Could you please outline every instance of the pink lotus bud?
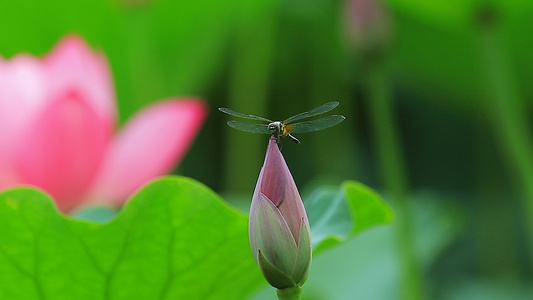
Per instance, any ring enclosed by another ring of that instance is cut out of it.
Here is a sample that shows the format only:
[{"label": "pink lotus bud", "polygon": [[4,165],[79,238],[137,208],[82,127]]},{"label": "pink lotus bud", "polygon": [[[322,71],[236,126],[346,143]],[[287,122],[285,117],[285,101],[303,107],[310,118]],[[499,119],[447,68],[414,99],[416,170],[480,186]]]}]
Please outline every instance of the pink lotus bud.
[{"label": "pink lotus bud", "polygon": [[250,213],[249,233],[252,252],[257,263],[267,281],[273,286],[279,289],[284,289],[303,285],[308,275],[311,262],[311,245],[309,224],[303,204],[292,176],[276,143],[275,138],[271,138],[268,146],[264,163],[253,196]]},{"label": "pink lotus bud", "polygon": [[384,7],[379,0],[348,0],[346,10],[349,30],[356,48],[362,55],[374,55],[379,54],[388,47],[391,37],[391,24],[389,16]]}]

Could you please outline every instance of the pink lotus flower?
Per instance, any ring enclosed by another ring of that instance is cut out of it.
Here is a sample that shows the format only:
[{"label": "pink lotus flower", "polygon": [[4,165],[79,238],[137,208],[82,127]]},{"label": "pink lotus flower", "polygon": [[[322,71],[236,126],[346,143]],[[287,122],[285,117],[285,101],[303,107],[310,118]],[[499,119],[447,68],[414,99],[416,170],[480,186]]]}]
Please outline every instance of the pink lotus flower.
[{"label": "pink lotus flower", "polygon": [[116,106],[113,85],[107,61],[103,54],[94,52],[77,36],[67,36],[42,60],[26,54],[20,54],[7,61],[0,56],[0,188],[23,184],[33,185],[43,189],[52,195],[60,209],[66,212],[83,203],[91,201],[120,204],[135,190],[149,179],[166,173],[182,157],[198,131],[206,115],[206,108],[202,102],[192,99],[172,99],[156,103],[144,109],[130,120],[120,132],[115,133],[116,119]]}]

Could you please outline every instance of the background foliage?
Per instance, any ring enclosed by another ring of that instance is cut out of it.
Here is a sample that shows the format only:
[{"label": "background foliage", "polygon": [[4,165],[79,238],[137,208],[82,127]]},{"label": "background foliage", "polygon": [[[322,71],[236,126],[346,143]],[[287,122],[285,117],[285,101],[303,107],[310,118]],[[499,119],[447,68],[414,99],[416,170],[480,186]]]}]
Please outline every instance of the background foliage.
[{"label": "background foliage", "polygon": [[[226,106],[240,111],[281,119],[333,100],[342,103],[334,112],[344,114],[348,119],[335,128],[300,137],[302,146],[284,142],[284,155],[299,186],[305,191],[325,183],[338,183],[346,179],[356,179],[381,191],[410,217],[412,240],[422,276],[403,272],[402,262],[411,260],[400,250],[404,240],[395,228],[374,229],[315,260],[306,299],[392,299],[404,294],[405,282],[421,281],[422,294],[431,299],[520,299],[529,292],[533,273],[533,151],[531,131],[531,105],[533,97],[533,43],[533,2],[526,0],[492,0],[448,1],[386,0],[384,4],[392,26],[390,43],[375,78],[376,65],[359,54],[348,29],[346,2],[325,0],[191,1],[152,0],[0,1],[0,55],[8,58],[19,52],[43,55],[66,33],[78,33],[107,55],[113,71],[121,123],[150,101],[178,95],[198,95],[204,97],[211,107],[211,114],[193,147],[176,172],[196,179],[219,192],[224,192],[235,205],[247,206],[261,164],[267,139],[261,136],[232,131],[223,124],[229,119],[216,111],[215,107]],[[379,141],[388,139],[377,127],[387,114],[372,112],[376,91],[388,90],[393,139],[399,140],[398,147],[380,149]],[[401,176],[386,176],[391,164],[399,161],[406,169],[391,167]],[[394,185],[399,187],[404,201],[395,203]],[[374,80],[383,84],[372,89]]]}]

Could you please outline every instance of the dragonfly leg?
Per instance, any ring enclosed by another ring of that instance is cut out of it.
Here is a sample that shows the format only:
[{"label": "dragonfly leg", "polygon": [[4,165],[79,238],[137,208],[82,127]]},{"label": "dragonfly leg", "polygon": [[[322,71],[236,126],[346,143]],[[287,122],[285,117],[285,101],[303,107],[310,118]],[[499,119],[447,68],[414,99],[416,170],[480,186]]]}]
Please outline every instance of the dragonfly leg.
[{"label": "dragonfly leg", "polygon": [[297,144],[300,144],[300,142],[297,138],[290,134],[288,134],[287,137],[288,137]]},{"label": "dragonfly leg", "polygon": [[282,150],[282,142],[279,134],[274,134],[275,139],[277,144],[280,151]]}]

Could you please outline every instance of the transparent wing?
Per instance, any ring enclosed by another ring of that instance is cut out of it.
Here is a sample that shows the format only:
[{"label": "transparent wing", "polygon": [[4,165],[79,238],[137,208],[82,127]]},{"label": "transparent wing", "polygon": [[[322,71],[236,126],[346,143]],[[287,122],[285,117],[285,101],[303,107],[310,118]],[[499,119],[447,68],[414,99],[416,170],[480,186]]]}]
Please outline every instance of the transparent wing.
[{"label": "transparent wing", "polygon": [[269,122],[273,122],[274,121],[265,118],[253,115],[250,115],[235,111],[232,110],[227,108],[219,108],[219,111],[223,112],[230,115],[234,116],[248,119],[265,121],[271,123]]},{"label": "transparent wing", "polygon": [[271,133],[268,129],[268,125],[266,124],[257,124],[241,122],[232,120],[227,122],[228,126],[229,126],[236,129],[248,132],[263,134],[271,134]]},{"label": "transparent wing", "polygon": [[309,111],[298,114],[289,118],[282,122],[286,123],[285,124],[298,120],[318,115],[324,113],[333,109],[339,105],[339,102],[330,102]]},{"label": "transparent wing", "polygon": [[343,115],[333,115],[330,116],[314,120],[301,122],[286,126],[290,134],[291,133],[304,133],[316,131],[331,127],[338,124],[346,119]]}]

